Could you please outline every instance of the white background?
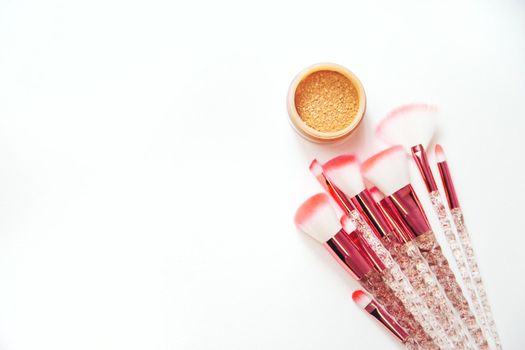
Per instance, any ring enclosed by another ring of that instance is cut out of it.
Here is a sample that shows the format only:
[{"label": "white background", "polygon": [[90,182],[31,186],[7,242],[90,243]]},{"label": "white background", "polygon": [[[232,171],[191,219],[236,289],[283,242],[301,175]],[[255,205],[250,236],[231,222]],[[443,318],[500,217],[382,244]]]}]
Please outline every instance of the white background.
[{"label": "white background", "polygon": [[[375,122],[399,104],[416,101],[436,103],[442,110],[437,140],[445,146],[470,228],[500,333],[507,349],[523,349],[525,316],[523,197],[525,193],[523,159],[525,143],[525,4],[521,1],[397,1],[284,2],[252,4],[228,1],[193,2],[96,0],[92,1],[0,1],[0,350],[51,349],[396,349],[396,342],[353,304],[349,295],[357,286],[320,246],[294,228],[293,213],[302,200],[321,189],[306,169],[313,156],[323,161],[342,152],[357,152],[363,158],[382,148],[371,133]],[[348,142],[334,146],[317,146],[299,138],[288,124],[285,105],[287,88],[296,73],[310,64],[327,60],[347,66],[361,78],[369,100],[364,123]]]}]

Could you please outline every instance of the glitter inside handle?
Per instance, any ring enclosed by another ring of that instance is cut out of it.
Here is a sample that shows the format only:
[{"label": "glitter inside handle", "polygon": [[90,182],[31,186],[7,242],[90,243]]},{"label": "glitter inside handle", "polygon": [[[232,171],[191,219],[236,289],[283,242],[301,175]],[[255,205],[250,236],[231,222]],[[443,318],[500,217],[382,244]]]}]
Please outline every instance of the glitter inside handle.
[{"label": "glitter inside handle", "polygon": [[437,280],[434,274],[415,243],[412,241],[405,244],[393,243],[386,244],[392,255],[408,278],[410,282],[438,320],[455,347],[459,349],[465,349],[472,348],[470,341],[458,316],[455,312],[453,306],[448,299],[443,289]]},{"label": "glitter inside handle", "polygon": [[422,326],[426,333],[430,335],[440,348],[450,348],[452,345],[446,334],[440,324],[410,283],[390,254],[390,253],[379,240],[368,225],[361,216],[357,210],[352,210],[349,214],[350,218],[364,238],[374,251],[380,258],[386,266],[384,273],[384,281],[401,301],[406,308]]},{"label": "glitter inside handle", "polygon": [[487,322],[487,327],[493,339],[497,349],[502,349],[502,346],[495,322],[485,289],[476,260],[468,231],[465,225],[463,214],[459,207],[451,210],[452,217],[457,230],[460,242],[465,253],[467,262],[476,291],[478,293],[480,302],[483,307],[485,318]]},{"label": "glitter inside handle", "polygon": [[420,347],[416,340],[414,339],[408,339],[404,344],[406,349],[413,350],[417,350],[422,348],[427,349],[426,347]]},{"label": "glitter inside handle", "polygon": [[360,280],[361,285],[380,303],[381,303],[388,313],[393,316],[400,325],[425,349],[439,350],[439,348],[412,315],[410,312],[408,312],[401,301],[388,286],[384,282],[380,273],[374,270],[373,270]]},{"label": "glitter inside handle", "polygon": [[[467,263],[460,246],[453,231],[440,195],[438,191],[432,191],[429,195],[434,210],[439,219],[440,224],[458,267],[462,278],[471,299],[474,311],[478,319],[485,334],[490,335],[480,301],[476,293],[474,284],[468,270]],[[467,307],[461,307],[457,309],[462,320],[479,348],[485,350],[489,348],[487,340],[470,309],[467,304]]]}]

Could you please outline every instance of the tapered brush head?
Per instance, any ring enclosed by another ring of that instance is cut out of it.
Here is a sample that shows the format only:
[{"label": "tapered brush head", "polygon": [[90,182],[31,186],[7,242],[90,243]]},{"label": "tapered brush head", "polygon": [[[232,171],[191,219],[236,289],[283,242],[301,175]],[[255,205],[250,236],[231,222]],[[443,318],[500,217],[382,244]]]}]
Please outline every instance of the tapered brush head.
[{"label": "tapered brush head", "polygon": [[341,216],[340,221],[341,225],[346,232],[350,234],[351,233],[355,231],[356,231],[357,228],[348,215],[344,214],[346,215]]},{"label": "tapered brush head", "polygon": [[425,104],[409,104],[397,108],[388,114],[379,124],[376,129],[376,135],[391,145],[403,145],[406,151],[410,153],[411,147],[421,144],[425,149],[432,139],[435,129],[437,113],[437,107]]},{"label": "tapered brush head", "polygon": [[345,193],[348,197],[353,197],[365,189],[364,182],[361,173],[361,167],[356,157],[352,155],[342,155],[332,159],[323,165],[324,170],[326,175],[335,186]]},{"label": "tapered brush head", "polygon": [[366,293],[361,290],[357,290],[353,292],[352,297],[353,301],[359,306],[364,309],[372,302],[372,298],[366,294]]},{"label": "tapered brush head", "polygon": [[410,183],[409,168],[408,159],[405,151],[402,146],[394,146],[383,151],[373,156],[363,163],[362,166],[363,174],[365,178],[379,189],[385,196],[389,196],[398,190]]},{"label": "tapered brush head", "polygon": [[323,171],[323,167],[321,163],[316,159],[314,159],[311,163],[309,167],[310,172],[317,178],[322,175]]},{"label": "tapered brush head", "polygon": [[383,198],[384,200],[384,194],[375,186],[373,186],[373,187],[369,189],[369,191],[371,195],[375,202],[380,202]]},{"label": "tapered brush head", "polygon": [[444,162],[446,161],[446,157],[443,149],[441,145],[440,144],[436,144],[435,149],[435,157],[437,162],[439,163]]},{"label": "tapered brush head", "polygon": [[330,203],[329,197],[323,193],[319,193],[306,200],[298,209],[295,215],[295,224],[299,229],[321,243],[325,243],[341,230],[341,226],[333,209]]}]

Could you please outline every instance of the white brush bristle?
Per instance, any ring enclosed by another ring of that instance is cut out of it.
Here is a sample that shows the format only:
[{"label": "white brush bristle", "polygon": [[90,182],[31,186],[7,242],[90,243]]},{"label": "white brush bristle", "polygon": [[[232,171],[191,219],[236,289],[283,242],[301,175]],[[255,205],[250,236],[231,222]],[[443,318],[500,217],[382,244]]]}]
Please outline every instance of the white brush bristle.
[{"label": "white brush bristle", "polygon": [[394,146],[383,151],[375,155],[364,162],[362,167],[365,178],[377,187],[385,196],[389,196],[398,190],[410,183],[409,168],[408,159],[405,151],[402,146]]},{"label": "white brush bristle", "polygon": [[352,298],[357,305],[364,309],[372,302],[372,298],[369,296],[364,292],[360,290],[357,290],[352,294]]},{"label": "white brush bristle", "polygon": [[329,178],[331,182],[348,196],[353,197],[365,189],[364,182],[361,173],[361,168],[359,162],[354,155],[342,155],[331,160],[323,165],[323,168],[327,177]]},{"label": "white brush bristle", "polygon": [[439,163],[444,162],[446,161],[446,157],[443,149],[441,145],[437,144],[435,147],[435,157],[437,162]]},{"label": "white brush bristle", "polygon": [[355,232],[357,228],[348,215],[347,216],[346,214],[342,216],[340,220],[341,225],[346,232],[349,233]]},{"label": "white brush bristle", "polygon": [[383,198],[384,200],[384,195],[378,188],[374,186],[375,187],[370,188],[369,191],[372,196],[372,198],[375,200],[373,201],[380,202]]},{"label": "white brush bristle", "polygon": [[424,104],[411,104],[397,108],[388,114],[379,124],[376,129],[377,135],[391,145],[403,145],[406,151],[410,152],[411,147],[420,144],[426,148],[432,139],[435,129],[437,113],[437,107]]},{"label": "white brush bristle", "polygon": [[309,167],[310,172],[316,177],[319,177],[323,172],[323,168],[320,162],[316,159],[314,159],[311,163]]},{"label": "white brush bristle", "polygon": [[325,243],[341,230],[341,226],[331,205],[329,197],[323,193],[319,193],[306,200],[298,209],[295,216],[295,223],[299,229],[321,243]]}]

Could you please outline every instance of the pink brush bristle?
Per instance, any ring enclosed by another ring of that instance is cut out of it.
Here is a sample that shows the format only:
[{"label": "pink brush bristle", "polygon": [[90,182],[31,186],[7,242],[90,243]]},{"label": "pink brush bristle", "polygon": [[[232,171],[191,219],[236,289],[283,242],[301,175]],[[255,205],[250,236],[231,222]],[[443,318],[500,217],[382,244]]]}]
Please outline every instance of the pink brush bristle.
[{"label": "pink brush bristle", "polygon": [[295,216],[295,223],[298,228],[315,239],[322,243],[327,241],[340,231],[341,226],[333,209],[328,196],[323,193],[319,193],[304,201],[297,210]]},{"label": "pink brush bristle", "polygon": [[358,159],[353,155],[348,154],[344,154],[331,159],[331,160],[324,164],[323,168],[327,169],[334,168],[342,167],[348,164],[358,162]]},{"label": "pink brush bristle", "polygon": [[410,183],[408,160],[405,150],[402,146],[393,146],[373,156],[362,164],[362,169],[364,177],[371,183],[377,187],[385,196],[389,196],[401,188]]},{"label": "pink brush bristle", "polygon": [[323,171],[323,167],[321,163],[316,159],[313,159],[309,167],[310,172],[316,177],[320,176],[321,175]]},{"label": "pink brush bristle", "polygon": [[364,309],[369,305],[372,300],[371,297],[361,290],[357,290],[353,292],[352,297],[353,301],[362,308]]},{"label": "pink brush bristle", "polygon": [[441,145],[440,144],[436,144],[435,149],[435,157],[437,162],[439,163],[444,162],[446,161],[446,157],[443,149]]},{"label": "pink brush bristle", "polygon": [[404,154],[405,152],[403,147],[399,145],[398,145],[386,149],[382,151],[377,153],[363,162],[361,166],[363,173],[364,173],[380,161],[385,157],[389,157],[387,156],[400,153]]},{"label": "pink brush bristle", "polygon": [[384,194],[375,186],[374,186],[370,188],[369,191],[372,196],[372,197],[376,202],[380,202],[383,198],[384,200]]},{"label": "pink brush bristle", "polygon": [[392,145],[400,144],[404,146],[406,151],[410,152],[411,147],[420,144],[427,147],[435,131],[435,121],[438,109],[434,106],[426,104],[409,104],[397,108],[392,111],[380,122],[376,128],[376,135],[386,142]]},{"label": "pink brush bristle", "polygon": [[323,165],[324,172],[331,182],[347,195],[347,196],[352,197],[356,195],[365,189],[364,182],[361,173],[361,168],[358,159],[353,155],[342,155],[332,159]]},{"label": "pink brush bristle", "polygon": [[355,231],[356,231],[357,228],[348,215],[347,216],[346,214],[341,216],[340,221],[341,225],[346,232],[350,234],[351,233]]}]

